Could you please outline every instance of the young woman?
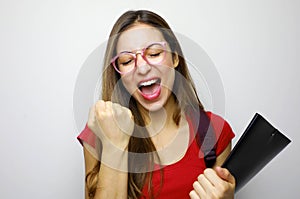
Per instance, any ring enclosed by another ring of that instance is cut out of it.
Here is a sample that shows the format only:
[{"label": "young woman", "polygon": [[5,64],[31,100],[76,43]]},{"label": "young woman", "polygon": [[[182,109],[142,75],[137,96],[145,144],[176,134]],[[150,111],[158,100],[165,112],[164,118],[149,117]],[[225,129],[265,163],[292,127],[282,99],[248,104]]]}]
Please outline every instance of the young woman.
[{"label": "young woman", "polygon": [[[210,112],[205,112],[203,107],[197,95],[179,44],[174,34],[164,19],[152,12],[143,10],[125,12],[116,22],[110,34],[105,56],[102,81],[102,98],[91,108],[87,126],[78,137],[84,148],[86,176],[86,198],[180,198],[204,199],[209,198],[234,198],[235,179],[228,171],[220,166],[231,151],[231,140],[234,135],[228,123],[218,116]],[[198,126],[202,127],[201,117],[208,117],[214,130],[216,159],[212,168],[206,168],[201,145],[196,139]]]}]

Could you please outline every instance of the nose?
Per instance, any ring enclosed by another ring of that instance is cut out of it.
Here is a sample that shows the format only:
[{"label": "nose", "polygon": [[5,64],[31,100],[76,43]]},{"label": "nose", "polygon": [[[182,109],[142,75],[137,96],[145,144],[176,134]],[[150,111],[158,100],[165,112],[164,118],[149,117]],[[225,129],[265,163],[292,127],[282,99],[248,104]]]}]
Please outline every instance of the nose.
[{"label": "nose", "polygon": [[151,67],[147,62],[142,56],[141,54],[137,54],[136,57],[136,65],[138,73],[142,74],[146,74],[150,71]]}]

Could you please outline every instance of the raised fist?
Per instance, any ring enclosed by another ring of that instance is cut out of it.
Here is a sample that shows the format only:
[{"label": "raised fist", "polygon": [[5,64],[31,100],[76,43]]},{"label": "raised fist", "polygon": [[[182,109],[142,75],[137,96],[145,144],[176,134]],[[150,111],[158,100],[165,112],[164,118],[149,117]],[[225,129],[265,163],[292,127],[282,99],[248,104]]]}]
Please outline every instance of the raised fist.
[{"label": "raised fist", "polygon": [[132,134],[134,128],[134,124],[133,117],[131,111],[127,108],[120,105],[116,103],[112,103],[111,101],[107,101],[99,100],[95,105],[91,107],[89,115],[88,123],[88,127],[100,138],[104,147],[112,146],[113,145],[119,149],[123,150],[128,146],[129,139]]}]

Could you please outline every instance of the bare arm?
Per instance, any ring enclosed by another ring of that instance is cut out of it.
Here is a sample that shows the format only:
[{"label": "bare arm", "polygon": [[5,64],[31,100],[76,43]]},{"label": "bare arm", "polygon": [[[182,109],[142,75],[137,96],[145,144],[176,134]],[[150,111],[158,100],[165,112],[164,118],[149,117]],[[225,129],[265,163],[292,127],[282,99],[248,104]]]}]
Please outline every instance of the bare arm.
[{"label": "bare arm", "polygon": [[[94,199],[110,198],[114,199],[123,199],[127,198],[127,188],[128,176],[127,172],[121,171],[118,170],[105,165],[106,164],[101,164],[100,167],[98,174],[98,179],[96,193],[95,191]],[[98,162],[98,160],[96,159],[91,155],[89,151],[84,148],[85,168],[85,170],[86,174],[93,170],[94,168]],[[88,193],[87,186],[85,186],[85,199],[89,199]]]},{"label": "bare arm", "polygon": [[[85,176],[90,172],[91,172],[98,162],[98,160],[94,158],[88,150],[84,147],[83,148],[84,153],[85,167]],[[87,184],[85,184],[85,199],[89,199],[88,193]]]},{"label": "bare arm", "polygon": [[213,167],[214,168],[218,166],[222,166],[222,165],[230,153],[231,151],[231,144],[232,146],[231,142],[230,142],[223,152],[218,156],[217,155],[216,161]]},{"label": "bare arm", "polygon": [[[100,138],[102,145],[101,163],[98,171],[96,171],[98,177],[94,199],[110,198],[115,199],[123,199],[127,198],[128,170],[127,168],[128,164],[128,155],[127,148],[131,134],[134,128],[133,117],[130,110],[117,104],[107,101],[100,100],[91,108],[89,116],[88,126],[98,138]],[[85,147],[84,153],[86,168],[86,174],[93,170],[98,163],[98,159],[95,159],[89,151]],[[86,187],[86,192],[85,197],[88,199],[88,191]]]}]

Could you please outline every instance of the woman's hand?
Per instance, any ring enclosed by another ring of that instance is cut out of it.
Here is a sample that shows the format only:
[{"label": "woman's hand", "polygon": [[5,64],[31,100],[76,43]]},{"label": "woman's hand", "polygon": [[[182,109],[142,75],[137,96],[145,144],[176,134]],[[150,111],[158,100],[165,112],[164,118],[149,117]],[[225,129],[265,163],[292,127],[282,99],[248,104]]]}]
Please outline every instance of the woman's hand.
[{"label": "woman's hand", "polygon": [[215,170],[209,168],[204,171],[204,173],[198,176],[198,180],[194,182],[193,187],[195,189],[190,192],[190,198],[193,199],[233,199],[234,197],[235,185],[235,179],[226,168],[216,167]]},{"label": "woman's hand", "polygon": [[101,139],[103,147],[108,148],[116,147],[121,150],[123,150],[128,146],[129,139],[132,134],[134,128],[134,124],[133,117],[131,111],[127,108],[120,105],[116,103],[112,103],[111,101],[107,101],[99,100],[91,109],[89,115],[88,123],[88,127]]}]

